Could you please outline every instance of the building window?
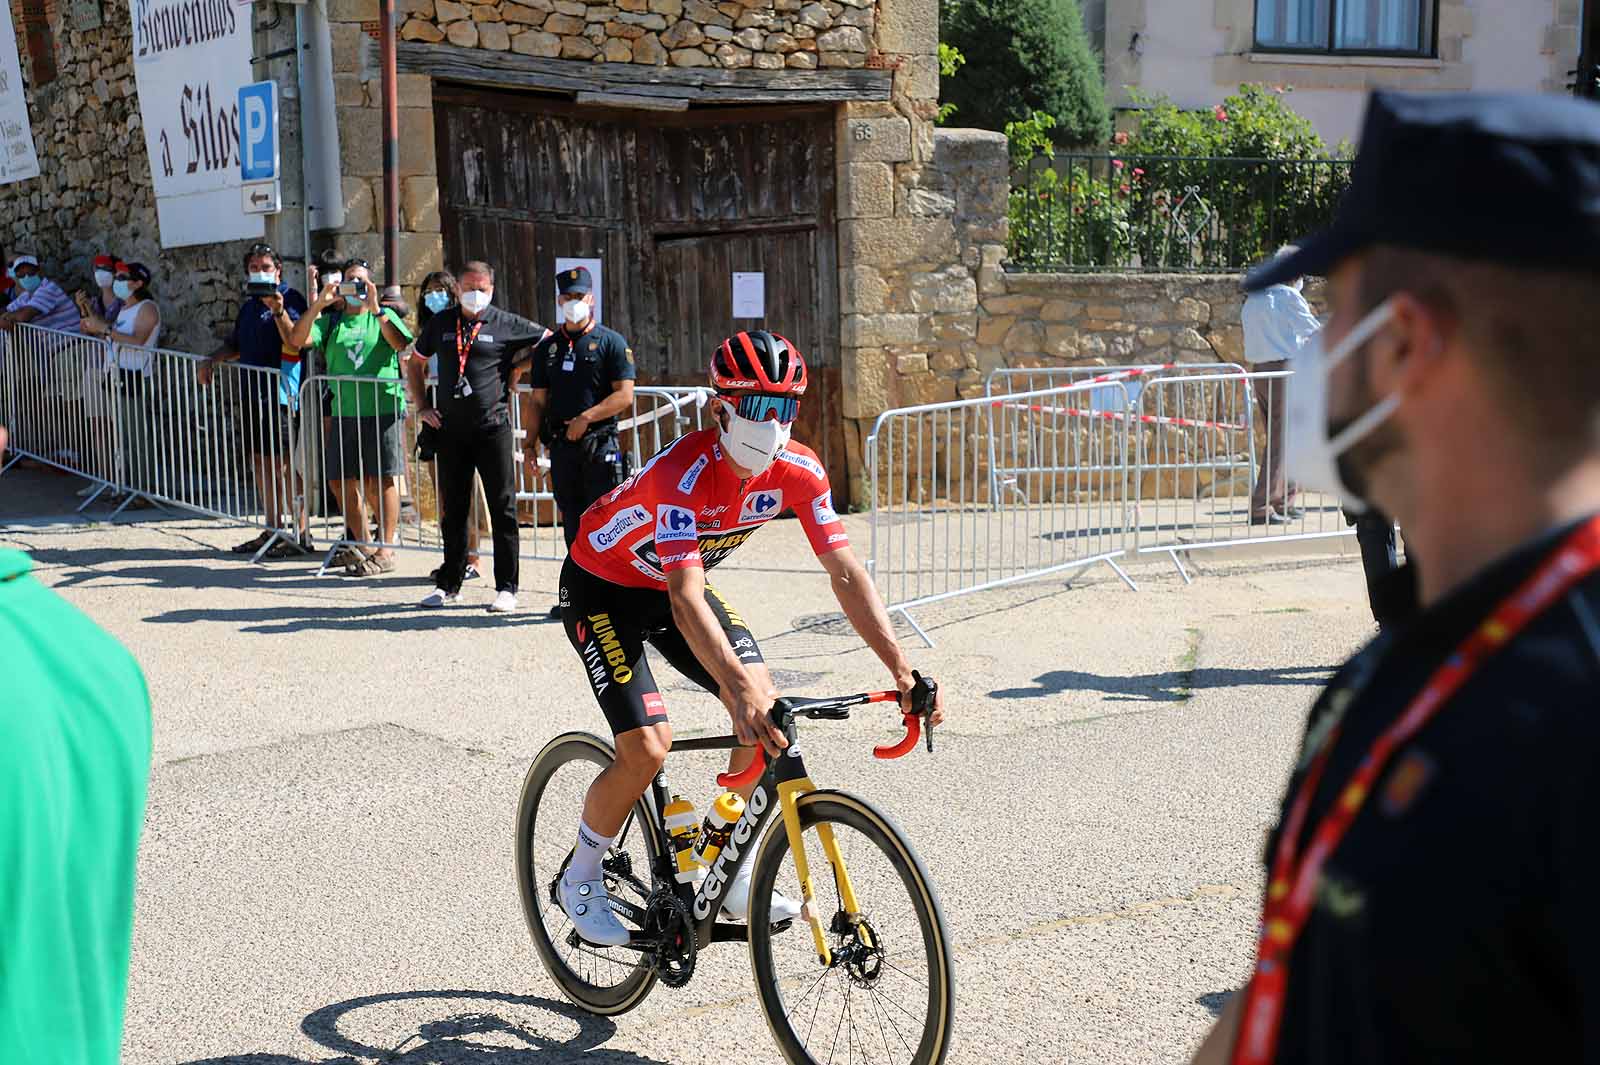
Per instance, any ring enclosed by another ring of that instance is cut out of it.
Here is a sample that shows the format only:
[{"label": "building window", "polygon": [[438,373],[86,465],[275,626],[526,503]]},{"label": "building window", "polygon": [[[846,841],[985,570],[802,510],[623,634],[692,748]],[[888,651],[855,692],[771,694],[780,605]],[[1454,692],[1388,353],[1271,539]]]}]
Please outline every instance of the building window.
[{"label": "building window", "polygon": [[1434,55],[1434,20],[1437,0],[1256,0],[1255,42],[1257,50],[1305,53],[1427,56]]}]

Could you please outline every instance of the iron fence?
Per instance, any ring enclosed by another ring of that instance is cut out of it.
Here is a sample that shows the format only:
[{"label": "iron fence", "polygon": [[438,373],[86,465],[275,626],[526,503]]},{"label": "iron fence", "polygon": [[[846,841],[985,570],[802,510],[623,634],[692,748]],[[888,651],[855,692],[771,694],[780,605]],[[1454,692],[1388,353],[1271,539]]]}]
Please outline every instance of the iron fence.
[{"label": "iron fence", "polygon": [[1239,272],[1270,256],[1280,244],[1328,225],[1349,182],[1350,160],[1066,154],[1051,157],[1041,152],[1012,173],[1008,266],[1013,269],[1046,272],[1104,271],[1177,272]]}]

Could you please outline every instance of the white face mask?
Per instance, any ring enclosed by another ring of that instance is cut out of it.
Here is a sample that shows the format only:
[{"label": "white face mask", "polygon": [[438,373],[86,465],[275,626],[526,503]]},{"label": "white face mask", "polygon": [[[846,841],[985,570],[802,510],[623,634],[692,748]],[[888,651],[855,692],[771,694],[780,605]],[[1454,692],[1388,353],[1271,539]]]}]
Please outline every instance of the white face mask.
[{"label": "white face mask", "polygon": [[565,321],[572,325],[580,325],[589,319],[590,309],[586,301],[581,298],[564,303],[562,307],[562,313]]},{"label": "white face mask", "polygon": [[1323,353],[1320,331],[1312,338],[1287,383],[1284,468],[1288,479],[1306,489],[1334,493],[1351,513],[1364,513],[1368,508],[1368,503],[1351,489],[1340,469],[1340,457],[1392,415],[1399,403],[1398,394],[1386,397],[1330,438],[1327,383],[1337,366],[1364,345],[1393,316],[1392,304],[1387,300],[1363,317],[1332,351]]},{"label": "white face mask", "polygon": [[99,269],[94,270],[94,276],[97,287],[104,289],[112,286],[114,278],[113,272],[109,270]]},{"label": "white face mask", "polygon": [[753,421],[739,417],[731,404],[721,401],[727,413],[727,427],[720,430],[720,441],[726,455],[739,466],[750,471],[753,476],[768,469],[790,440],[791,428],[774,420]]},{"label": "white face mask", "polygon": [[492,293],[478,290],[466,290],[461,293],[459,301],[462,308],[469,313],[474,315],[482,313],[491,303]]}]

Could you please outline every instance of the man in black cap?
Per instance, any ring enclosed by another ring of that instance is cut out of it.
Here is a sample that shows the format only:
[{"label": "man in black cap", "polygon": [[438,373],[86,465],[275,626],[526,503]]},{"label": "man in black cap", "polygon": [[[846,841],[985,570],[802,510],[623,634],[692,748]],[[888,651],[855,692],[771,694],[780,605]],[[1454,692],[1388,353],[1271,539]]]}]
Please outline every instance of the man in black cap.
[{"label": "man in black cap", "polygon": [[1254,968],[1195,1058],[1202,1062],[1574,1062],[1600,1059],[1600,920],[1591,901],[1600,876],[1600,382],[1600,106],[1563,97],[1376,94],[1371,101],[1350,191],[1332,228],[1246,279],[1251,290],[1300,274],[1326,274],[1332,316],[1320,351],[1308,350],[1289,386],[1288,476],[1310,488],[1370,502],[1399,520],[1421,563],[1391,576],[1415,607],[1343,667],[1315,705],[1266,855],[1267,881]]},{"label": "man in black cap", "polygon": [[[627,464],[618,439],[617,416],[631,409],[636,372],[633,353],[622,335],[595,322],[591,272],[580,266],[557,275],[559,328],[534,349],[530,381],[532,392],[532,419],[527,428],[528,438],[544,441],[550,453],[552,483],[568,548],[572,546],[583,511],[602,495],[618,486],[627,476]],[[552,607],[551,616],[560,617],[560,606]]]}]

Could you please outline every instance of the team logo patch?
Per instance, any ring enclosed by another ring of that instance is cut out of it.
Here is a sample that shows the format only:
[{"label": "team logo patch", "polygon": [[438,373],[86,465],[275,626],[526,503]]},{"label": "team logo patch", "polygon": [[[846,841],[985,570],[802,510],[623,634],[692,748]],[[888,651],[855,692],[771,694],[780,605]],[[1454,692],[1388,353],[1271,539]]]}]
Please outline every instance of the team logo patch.
[{"label": "team logo patch", "polygon": [[658,506],[655,535],[655,541],[659,544],[674,542],[692,542],[696,540],[696,520],[694,512],[684,507],[663,504]]},{"label": "team logo patch", "polygon": [[690,466],[678,483],[678,490],[685,494],[691,494],[699,478],[709,464],[708,456],[701,454]]},{"label": "team logo patch", "polygon": [[604,551],[614,546],[629,531],[649,523],[651,514],[642,506],[634,505],[623,510],[613,517],[605,526],[590,533],[588,539],[596,551]]},{"label": "team logo patch", "polygon": [[814,517],[818,525],[828,525],[837,522],[839,518],[832,505],[831,498],[831,490],[815,498],[812,502],[812,506]]},{"label": "team logo patch", "polygon": [[779,452],[776,457],[778,461],[783,461],[807,470],[820,479],[825,477],[825,472],[819,463],[808,457],[785,449]]},{"label": "team logo patch", "polygon": [[1409,809],[1433,777],[1436,766],[1433,759],[1420,751],[1409,751],[1395,764],[1382,787],[1380,799],[1380,807],[1384,814],[1390,817],[1397,817]]},{"label": "team logo patch", "polygon": [[738,519],[741,524],[750,521],[766,521],[776,517],[782,509],[783,495],[782,490],[765,490],[752,493],[744,498]]},{"label": "team logo patch", "polygon": [[657,568],[653,568],[641,559],[635,558],[630,560],[631,564],[636,570],[658,582],[665,583],[667,579],[663,573]]},{"label": "team logo patch", "polygon": [[664,701],[659,693],[651,692],[643,695],[643,702],[646,718],[665,718],[667,713]]}]

